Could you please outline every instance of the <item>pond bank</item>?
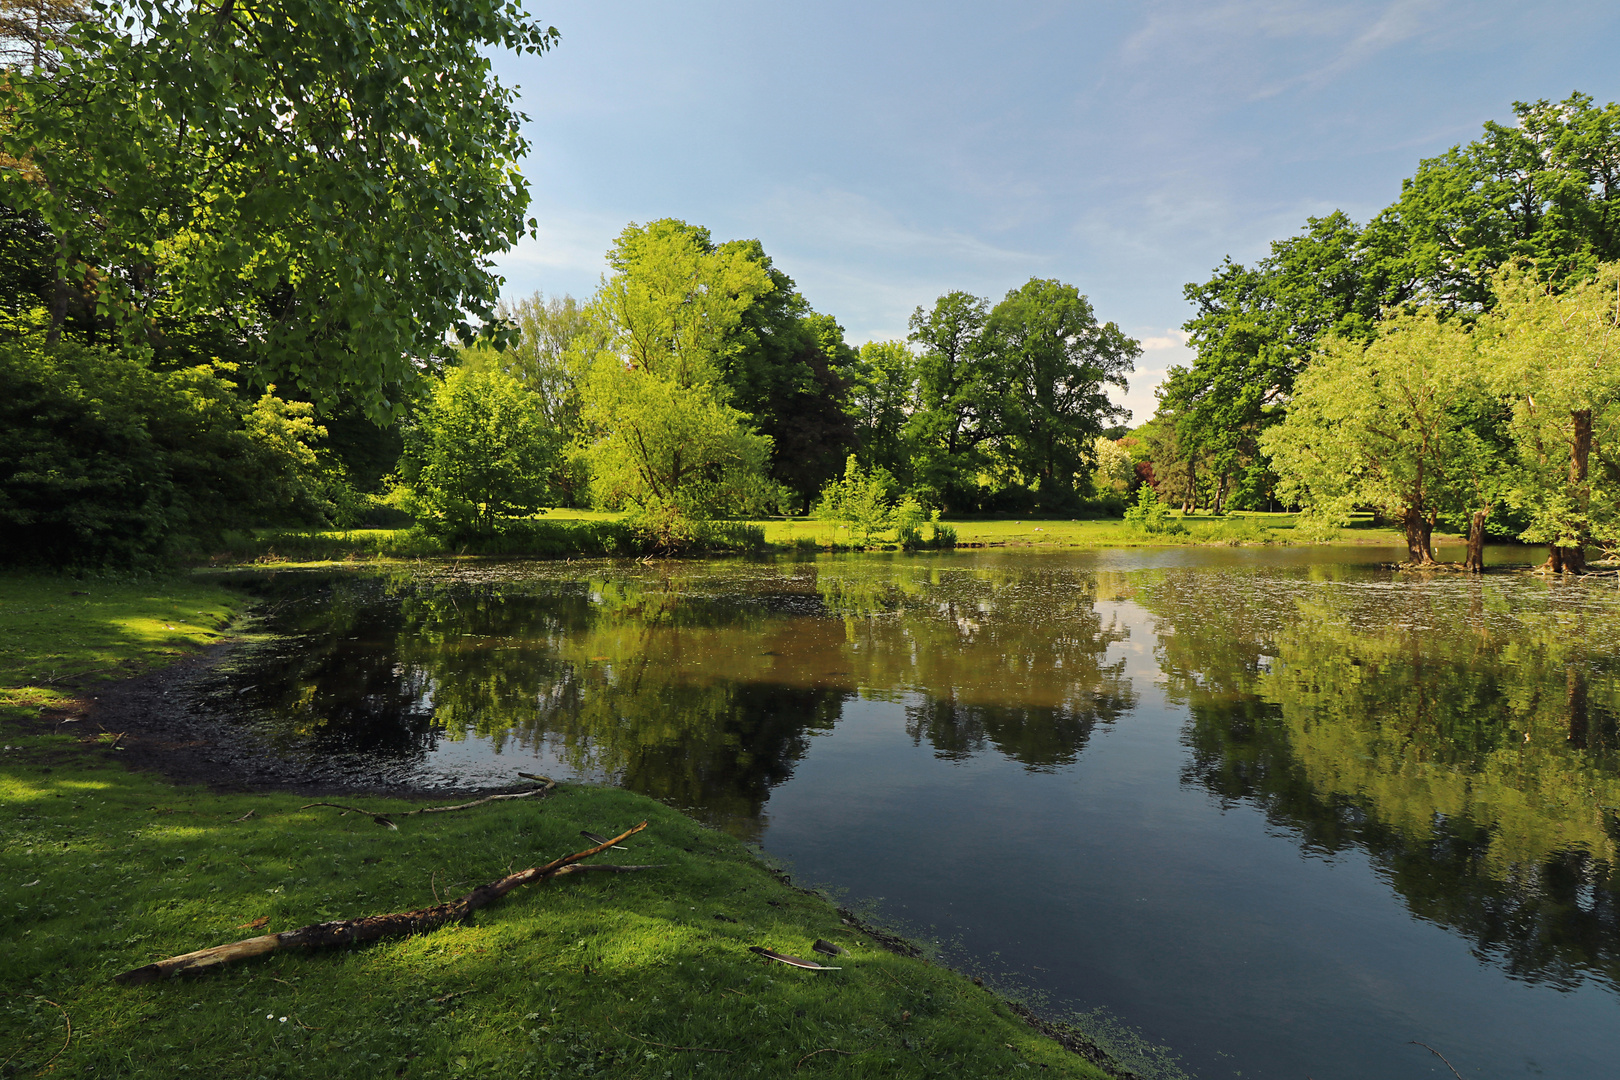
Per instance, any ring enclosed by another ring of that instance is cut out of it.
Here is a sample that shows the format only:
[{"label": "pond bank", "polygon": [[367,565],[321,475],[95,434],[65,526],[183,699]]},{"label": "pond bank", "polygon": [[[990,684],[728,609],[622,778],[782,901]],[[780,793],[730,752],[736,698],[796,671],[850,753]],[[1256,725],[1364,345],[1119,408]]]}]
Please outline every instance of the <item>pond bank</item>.
[{"label": "pond bank", "polygon": [[[404,820],[397,831],[307,804],[310,791],[354,791],[342,778],[278,772],[267,750],[194,729],[163,741],[165,707],[243,609],[239,595],[197,579],[123,583],[5,575],[0,588],[0,933],[8,957],[0,1001],[0,1072],[171,1077],[183,1065],[205,1076],[457,1076],[821,1074],[984,1075],[1030,1066],[1081,1078],[1106,1074],[1042,1034],[1021,1011],[953,972],[898,953],[820,896],[793,888],[736,841],[640,795],[570,784],[542,803],[517,802]],[[572,879],[510,895],[463,926],[352,950],[270,956],[200,978],[129,990],[109,985],[112,974],[163,956],[324,919],[415,908],[581,846],[580,830],[615,833],[646,818],[631,861],[663,864],[647,874]],[[841,971],[812,973],[772,964],[748,950],[756,944],[803,956],[817,937],[845,946]],[[166,762],[184,780],[260,790],[224,791],[177,785],[129,765],[162,771]],[[363,804],[381,810],[410,807],[403,792],[372,792]],[[97,680],[146,672],[120,685]]]}]

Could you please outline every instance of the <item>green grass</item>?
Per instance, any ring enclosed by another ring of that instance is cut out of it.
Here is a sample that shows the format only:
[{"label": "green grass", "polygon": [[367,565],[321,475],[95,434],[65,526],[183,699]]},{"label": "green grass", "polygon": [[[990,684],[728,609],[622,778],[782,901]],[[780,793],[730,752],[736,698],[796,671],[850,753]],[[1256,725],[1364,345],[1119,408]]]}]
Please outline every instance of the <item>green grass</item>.
[{"label": "green grass", "polygon": [[[212,641],[241,602],[220,586],[185,578],[142,585],[4,576],[0,587],[0,945],[0,1076],[149,1077],[471,1077],[992,1076],[1039,1069],[1047,1075],[1094,1077],[1101,1073],[1020,1022],[1004,1001],[950,971],[885,951],[820,897],[789,888],[736,841],[645,798],[613,789],[567,785],[551,798],[401,820],[397,833],[283,793],[220,794],[127,772],[105,737],[53,733],[51,707],[66,705],[75,681],[38,686],[41,671],[135,670]],[[470,924],[352,949],[270,955],[198,977],[133,989],[110,984],[111,975],[165,956],[324,919],[410,909],[585,845],[578,831],[614,832],[647,818],[624,861],[665,864],[641,875],[584,875],[518,891],[478,912]],[[840,972],[802,972],[757,958],[751,944],[805,956],[818,936],[848,947]],[[346,800],[387,810],[407,803],[356,797]]]}]

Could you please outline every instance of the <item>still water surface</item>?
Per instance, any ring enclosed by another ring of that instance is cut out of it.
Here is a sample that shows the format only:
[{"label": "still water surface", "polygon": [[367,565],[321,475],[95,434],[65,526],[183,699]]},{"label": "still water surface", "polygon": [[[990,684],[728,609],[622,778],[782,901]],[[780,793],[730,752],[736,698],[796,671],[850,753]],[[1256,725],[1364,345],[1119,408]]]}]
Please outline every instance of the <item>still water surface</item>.
[{"label": "still water surface", "polygon": [[274,634],[216,676],[215,693],[289,753],[347,764],[354,776],[457,786],[512,782],[518,770],[607,779],[681,807],[790,863],[799,880],[826,884],[945,945],[950,958],[1043,994],[1052,1007],[1106,1011],[1177,1053],[1194,1076],[1338,1079],[1451,1075],[1416,1039],[1440,1050],[1466,1076],[1614,1077],[1620,1067],[1620,767],[1620,592],[1509,575],[1419,578],[1379,567],[1397,553],[1347,549],[990,553],[657,565],[509,565],[372,575],[283,573],[256,583],[272,601]]}]

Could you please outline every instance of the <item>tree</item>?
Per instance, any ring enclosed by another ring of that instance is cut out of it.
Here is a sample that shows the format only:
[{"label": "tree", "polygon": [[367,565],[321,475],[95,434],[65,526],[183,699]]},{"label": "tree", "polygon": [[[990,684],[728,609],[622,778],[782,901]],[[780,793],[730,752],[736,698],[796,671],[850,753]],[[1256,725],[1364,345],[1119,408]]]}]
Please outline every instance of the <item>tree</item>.
[{"label": "tree", "polygon": [[55,71],[11,72],[0,144],[0,199],[17,212],[36,212],[54,237],[60,286],[52,305],[53,333],[59,333],[71,287],[87,290],[127,336],[143,338],[166,316],[216,319],[250,347],[258,383],[278,381],[322,403],[348,393],[380,419],[401,407],[387,389],[411,380],[450,330],[471,336],[473,322],[492,317],[499,284],[487,258],[521,236],[528,189],[515,165],[525,150],[511,91],[492,79],[488,49],[545,52],[558,34],[531,22],[514,0],[451,0],[405,9],[375,0],[272,0],[245,6],[228,0],[147,0],[137,22],[109,2],[78,26]]},{"label": "tree", "polygon": [[1185,294],[1198,313],[1183,325],[1198,356],[1189,367],[1173,366],[1160,393],[1160,414],[1173,424],[1183,461],[1208,457],[1215,488],[1212,508],[1223,509],[1230,490],[1242,506],[1268,503],[1272,478],[1257,441],[1268,427],[1280,421],[1295,380],[1321,342],[1334,335],[1362,341],[1371,339],[1382,308],[1405,297],[1402,279],[1389,271],[1389,237],[1386,229],[1362,229],[1340,211],[1321,218],[1310,218],[1301,234],[1272,244],[1269,255],[1250,268],[1227,260],[1207,283],[1186,285]]},{"label": "tree", "polygon": [[865,468],[883,468],[903,483],[910,478],[910,451],[903,434],[908,420],[915,407],[916,379],[916,358],[904,341],[868,342],[860,348],[848,405],[853,420],[859,460]]},{"label": "tree", "polygon": [[1107,387],[1127,388],[1126,376],[1142,348],[1112,323],[1099,324],[1089,301],[1073,286],[1055,280],[1034,278],[1009,294],[989,313],[979,345],[993,370],[1002,454],[1013,464],[1025,486],[1037,492],[1042,507],[1054,511],[1080,495],[1089,495],[1093,442],[1110,420],[1129,415],[1107,397]]},{"label": "tree", "polygon": [[1512,407],[1511,433],[1516,460],[1512,499],[1531,515],[1522,539],[1549,544],[1551,569],[1584,572],[1586,545],[1594,541],[1611,545],[1620,542],[1620,308],[1620,264],[1610,262],[1588,279],[1558,294],[1526,267],[1508,271],[1497,278],[1498,306],[1483,328],[1492,337],[1493,384]]},{"label": "tree", "polygon": [[1118,441],[1099,434],[1093,441],[1093,459],[1096,464],[1092,482],[1097,491],[1123,495],[1129,493],[1136,480],[1135,465],[1126,449]]},{"label": "tree", "polygon": [[47,348],[38,336],[0,340],[0,461],[0,560],[64,565],[139,564],[158,561],[217,542],[223,530],[273,522],[321,523],[328,511],[326,466],[314,448],[324,435],[307,403],[287,402],[268,392],[255,401],[242,401],[226,370],[208,365],[158,373],[130,356],[66,341]]},{"label": "tree", "polygon": [[590,350],[576,360],[587,373],[583,387],[584,453],[598,500],[607,507],[632,506],[650,516],[666,537],[682,520],[703,519],[776,501],[777,491],[766,478],[772,441],[752,431],[745,414],[727,404],[731,392],[724,379],[726,361],[740,348],[734,334],[751,302],[774,287],[770,277],[741,249],[713,249],[705,231],[669,219],[627,227],[608,254],[614,273],[605,279],[589,309],[594,331],[580,339],[580,348]]},{"label": "tree", "polygon": [[1428,314],[1391,319],[1383,336],[1369,346],[1342,339],[1331,341],[1297,380],[1286,420],[1261,436],[1261,449],[1272,457],[1284,497],[1328,514],[1345,515],[1352,506],[1373,506],[1401,522],[1413,564],[1434,563],[1431,534],[1439,514],[1463,507],[1477,486],[1469,482],[1486,452],[1458,412],[1458,403],[1479,393],[1472,343],[1464,327]]},{"label": "tree", "polygon": [[29,68],[36,71],[52,71],[57,66],[62,50],[67,47],[70,29],[89,15],[84,5],[76,0],[0,0],[0,68],[20,69]]},{"label": "tree", "polygon": [[993,390],[991,372],[978,345],[989,313],[989,302],[959,290],[942,295],[927,314],[919,305],[910,319],[910,341],[921,349],[916,361],[916,407],[907,422],[904,437],[912,447],[913,489],[927,502],[948,511],[960,509],[975,499],[977,473],[982,460],[977,446],[993,433],[985,422],[984,406]]},{"label": "tree", "polygon": [[456,368],[436,385],[409,433],[405,462],[407,480],[417,506],[441,530],[451,535],[472,531],[491,533],[506,519],[530,516],[547,504],[548,480],[560,443],[554,431],[546,425],[539,398],[513,377],[501,372]]},{"label": "tree", "polygon": [[1522,259],[1534,263],[1538,277],[1555,285],[1587,278],[1600,262],[1620,259],[1620,105],[1595,106],[1590,96],[1578,92],[1561,102],[1513,103],[1516,126],[1486,122],[1483,137],[1421,162],[1414,177],[1403,182],[1400,198],[1377,220],[1406,239],[1401,261],[1413,280],[1416,295],[1426,304],[1464,313],[1484,312],[1494,305],[1493,283],[1499,269]]}]

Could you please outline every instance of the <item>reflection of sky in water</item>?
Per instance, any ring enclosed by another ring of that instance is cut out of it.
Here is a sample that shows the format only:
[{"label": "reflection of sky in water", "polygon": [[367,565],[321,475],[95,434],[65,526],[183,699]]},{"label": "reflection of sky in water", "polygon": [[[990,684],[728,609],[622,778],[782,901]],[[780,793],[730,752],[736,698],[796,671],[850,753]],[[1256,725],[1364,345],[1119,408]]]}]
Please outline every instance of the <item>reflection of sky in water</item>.
[{"label": "reflection of sky in water", "polygon": [[295,597],[278,621],[289,637],[242,658],[228,691],[283,747],[434,785],[509,784],[517,771],[607,778],[689,809],[790,861],[801,880],[827,883],[948,944],[950,953],[1078,1007],[1102,1006],[1181,1052],[1200,1076],[1433,1076],[1417,1039],[1440,1048],[1466,1074],[1604,1075],[1620,1053],[1620,934],[1612,854],[1619,843],[1614,595],[1513,577],[1401,579],[1367,565],[1398,554],[1350,550],[1174,550],[987,554],[663,566],[482,568],[388,580],[283,577],[269,588]]}]

